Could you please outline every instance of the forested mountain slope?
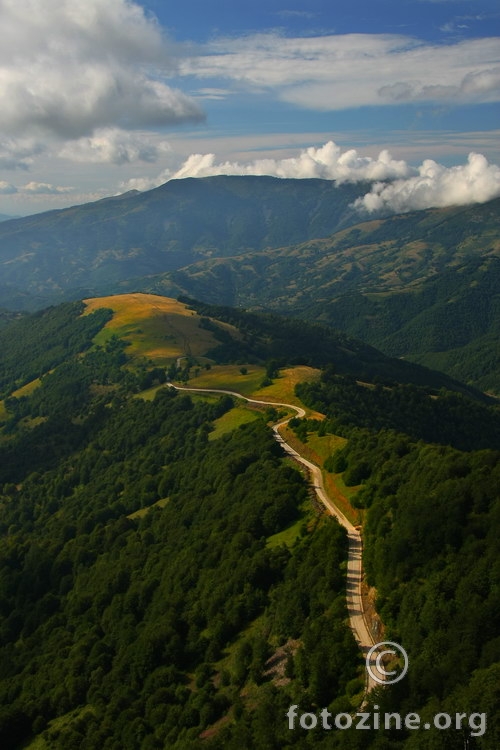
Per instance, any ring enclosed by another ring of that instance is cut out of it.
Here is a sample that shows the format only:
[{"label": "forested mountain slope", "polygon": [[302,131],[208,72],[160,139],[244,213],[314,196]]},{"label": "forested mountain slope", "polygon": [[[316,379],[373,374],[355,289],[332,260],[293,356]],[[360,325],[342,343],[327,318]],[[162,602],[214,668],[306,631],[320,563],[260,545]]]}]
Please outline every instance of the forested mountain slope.
[{"label": "forested mountain slope", "polygon": [[[55,300],[116,292],[118,282],[132,278],[177,269],[202,258],[231,255],[285,245],[331,234],[338,228],[358,221],[358,215],[350,206],[367,185],[341,185],[325,180],[301,180],[246,176],[221,176],[206,178],[173,180],[155,189],[142,193],[133,192],[82,205],[0,223],[0,270],[4,291],[0,288],[0,305],[16,303],[9,288],[43,298]],[[29,300],[18,294],[18,305],[30,309]]]},{"label": "forested mountain slope", "polygon": [[[497,449],[480,450],[482,425],[470,414],[470,441],[463,451],[450,446],[463,442],[458,433],[434,444],[440,431],[457,425],[457,401],[426,406],[412,389],[369,390],[325,370],[320,382],[300,385],[297,389],[304,403],[327,414],[326,421],[294,420],[295,429],[304,437],[334,432],[349,438],[345,446],[330,457],[327,468],[336,476],[341,475],[346,485],[362,485],[353,502],[364,512],[364,562],[368,583],[377,588],[377,608],[393,639],[407,647],[410,665],[407,682],[392,686],[374,698],[382,710],[407,712],[420,703],[422,715],[430,720],[435,710],[450,712],[477,710],[488,714],[488,731],[483,739],[471,737],[469,731],[457,732],[452,739],[440,731],[408,738],[404,748],[492,747],[499,741],[498,680],[500,676],[498,560],[500,453],[495,439],[486,438],[482,445]],[[383,742],[364,745],[361,741],[351,747],[388,747]],[[498,424],[498,409],[490,417]]]},{"label": "forested mountain slope", "polygon": [[308,319],[324,321],[394,356],[409,358],[439,369],[486,390],[500,390],[498,335],[500,327],[500,307],[498,295],[500,270],[500,203],[498,199],[482,205],[415,212],[360,224],[330,237],[290,247],[232,258],[211,259],[161,277],[133,282],[136,288],[170,294],[182,293],[207,301],[259,309],[263,308]]},{"label": "forested mountain slope", "polygon": [[498,294],[500,239],[500,198],[484,204],[419,211],[368,220],[353,208],[354,200],[367,189],[367,184],[347,185],[324,180],[293,180],[253,176],[222,176],[199,179],[174,180],[146,193],[133,192],[83,205],[0,223],[0,306],[13,310],[34,310],[62,300],[123,292],[151,292],[175,297],[183,295],[210,303],[269,310],[306,319],[323,321],[396,357],[402,357],[436,368],[485,391],[500,392],[498,333],[500,327]]},{"label": "forested mountain slope", "polygon": [[[0,740],[8,750],[171,750],[307,747],[446,750],[468,746],[489,750],[498,748],[498,610],[496,540],[498,536],[498,407],[461,394],[397,384],[391,360],[323,328],[291,321],[202,307],[141,296],[67,304],[8,325],[2,331],[4,401],[0,414]],[[277,410],[249,411],[240,427],[241,409],[227,396],[184,394],[165,385],[165,377],[196,380],[200,371],[222,387],[225,361],[229,378],[265,391],[280,384],[280,368],[302,357],[326,366],[321,378],[297,389],[298,398],[328,418],[295,422],[297,432],[317,446],[332,430],[343,437],[327,462],[336,481],[359,486],[352,496],[364,519],[368,583],[377,587],[387,637],[401,640],[411,656],[408,680],[372,695],[368,707],[430,715],[442,711],[488,712],[489,732],[382,730],[289,730],[286,712],[291,704],[309,712],[355,713],[363,702],[364,664],[347,624],[345,601],[346,537],[341,527],[312,504],[305,477],[283,453],[268,427]],[[36,374],[29,357],[16,358],[22,335],[37,361]],[[375,376],[389,378],[377,386],[368,377],[375,362]],[[469,440],[463,451],[451,446],[459,438]],[[479,412],[483,443],[475,434]],[[342,376],[336,367],[344,361],[350,366]]]}]

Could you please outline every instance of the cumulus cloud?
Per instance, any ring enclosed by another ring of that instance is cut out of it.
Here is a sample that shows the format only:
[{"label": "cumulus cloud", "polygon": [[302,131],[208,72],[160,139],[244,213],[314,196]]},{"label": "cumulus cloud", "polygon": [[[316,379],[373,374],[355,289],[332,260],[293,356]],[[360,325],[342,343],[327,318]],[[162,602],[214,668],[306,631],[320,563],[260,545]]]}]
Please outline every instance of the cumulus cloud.
[{"label": "cumulus cloud", "polygon": [[65,138],[77,138],[92,134],[97,127],[120,126],[128,129],[169,125],[174,123],[202,119],[202,114],[197,104],[189,97],[166,84],[164,78],[175,71],[174,61],[168,53],[168,45],[159,27],[137,3],[124,0],[0,0],[2,23],[0,27],[0,99],[2,131],[12,134],[41,132]]},{"label": "cumulus cloud", "polygon": [[470,153],[466,164],[448,168],[431,160],[425,160],[418,169],[418,174],[403,180],[399,179],[389,183],[379,182],[374,185],[371,191],[354,203],[356,207],[369,212],[388,211],[396,213],[435,207],[443,207],[453,205],[465,205],[473,203],[482,203],[500,196],[500,167],[489,163],[482,154]]},{"label": "cumulus cloud", "polygon": [[396,103],[428,101],[442,103],[443,97],[450,101],[463,103],[500,101],[500,46],[497,38],[475,39],[440,45],[426,43],[404,35],[388,34],[353,34],[290,38],[276,33],[262,33],[236,39],[216,39],[207,44],[198,55],[181,62],[182,72],[202,78],[224,78],[232,81],[235,87],[257,90],[273,90],[280,99],[307,108],[324,111],[340,110],[353,107],[389,105]]},{"label": "cumulus cloud", "polygon": [[382,150],[376,158],[360,155],[355,149],[343,150],[332,140],[318,148],[310,147],[302,151],[298,156],[281,159],[261,159],[245,164],[234,162],[217,162],[214,153],[190,155],[178,170],[165,170],[154,179],[136,178],[122,185],[123,190],[135,189],[144,190],[153,188],[171,179],[220,175],[267,175],[284,178],[318,178],[334,180],[339,183],[373,182],[373,188],[353,204],[361,212],[389,212],[398,213],[412,210],[484,202],[500,196],[500,167],[489,163],[483,155],[471,152],[465,165],[446,167],[430,159],[425,160],[419,167],[413,167],[403,160],[394,160],[388,150]]},{"label": "cumulus cloud", "polygon": [[139,132],[130,132],[117,128],[105,128],[96,130],[94,135],[67,142],[59,152],[59,156],[76,162],[87,163],[106,163],[120,165],[132,163],[138,161],[155,163],[160,156],[170,151],[169,143],[163,140],[155,142],[153,135],[149,133]]},{"label": "cumulus cloud", "polygon": [[187,177],[199,177],[219,174],[234,175],[270,175],[286,178],[321,178],[335,180],[339,182],[390,179],[408,175],[411,170],[404,161],[394,160],[387,150],[383,150],[376,159],[360,156],[355,149],[343,151],[333,140],[318,148],[310,147],[301,152],[298,156],[280,160],[270,159],[260,159],[245,165],[233,162],[216,163],[215,154],[194,154],[189,157],[177,172],[172,175],[172,179]]},{"label": "cumulus cloud", "polygon": [[0,168],[8,170],[27,170],[33,162],[33,157],[42,153],[45,149],[44,145],[32,139],[23,139],[5,138],[0,140]]},{"label": "cumulus cloud", "polygon": [[371,181],[403,177],[411,173],[411,168],[403,161],[393,159],[387,150],[382,150],[376,159],[362,156],[354,149],[344,151],[331,140],[319,148],[311,147],[304,150],[296,157],[281,159],[259,159],[247,164],[229,161],[217,162],[215,154],[191,154],[177,170],[164,170],[156,178],[134,178],[121,185],[123,189],[148,190],[169,180],[191,177],[204,177],[218,175],[268,175],[285,178],[319,178],[335,180],[341,182]]},{"label": "cumulus cloud", "polygon": [[15,192],[22,192],[26,194],[30,194],[57,195],[73,192],[73,187],[66,187],[56,186],[49,183],[31,181]]},{"label": "cumulus cloud", "polygon": [[17,188],[13,185],[5,181],[0,181],[0,194],[6,195],[13,194],[17,193],[18,192]]}]

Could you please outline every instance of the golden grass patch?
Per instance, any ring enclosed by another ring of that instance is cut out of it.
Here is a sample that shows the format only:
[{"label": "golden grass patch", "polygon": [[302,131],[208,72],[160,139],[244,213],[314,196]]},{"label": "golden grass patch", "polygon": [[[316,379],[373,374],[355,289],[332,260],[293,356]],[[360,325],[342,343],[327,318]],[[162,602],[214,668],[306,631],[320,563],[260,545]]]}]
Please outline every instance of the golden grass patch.
[{"label": "golden grass patch", "polygon": [[[319,379],[320,371],[307,365],[281,369],[279,376],[269,385],[264,387],[260,386],[266,376],[265,368],[257,365],[214,365],[208,370],[202,370],[198,376],[190,379],[186,387],[191,388],[210,388],[233,391],[241,394],[246,397],[269,402],[271,406],[274,403],[289,403],[295,405],[304,406],[295,394],[295,387],[298,383]],[[306,409],[307,415],[321,419],[323,415]],[[242,368],[247,371],[242,373]]]},{"label": "golden grass patch", "polygon": [[316,381],[320,376],[320,371],[314,368],[307,366],[297,366],[280,370],[279,377],[274,380],[272,384],[264,388],[260,388],[253,394],[257,399],[288,403],[302,407],[306,409],[307,416],[311,417],[315,415],[320,419],[324,416],[306,408],[295,394],[295,388],[298,383]]},{"label": "golden grass patch", "polygon": [[343,447],[347,443],[347,439],[336,435],[330,434],[319,436],[315,433],[308,434],[308,440],[307,445],[312,449],[322,462],[328,458],[333,452]]},{"label": "golden grass patch", "polygon": [[343,447],[347,440],[339,436],[327,435],[320,437],[315,434],[309,435],[307,443],[302,443],[290,427],[283,427],[280,431],[286,442],[304,457],[321,468],[326,492],[332,501],[348,519],[352,524],[357,525],[361,523],[362,515],[361,511],[353,507],[350,501],[361,487],[346,487],[340,474],[333,474],[323,469],[324,460],[336,449]]},{"label": "golden grass patch", "polygon": [[20,388],[12,392],[12,396],[16,398],[32,395],[33,391],[41,385],[41,380],[42,379],[38,378],[26,384]]},{"label": "golden grass patch", "polygon": [[[173,299],[156,295],[136,293],[95,298],[84,300],[86,306],[85,315],[98,309],[107,308],[113,310],[113,317],[95,337],[93,342],[102,345],[114,335],[128,342],[128,353],[134,356],[148,358],[159,364],[165,364],[183,356],[202,357],[212,348],[218,344],[212,332],[200,326],[200,316],[185,304]],[[228,324],[217,324],[230,331],[234,337],[239,337],[239,331]]]}]

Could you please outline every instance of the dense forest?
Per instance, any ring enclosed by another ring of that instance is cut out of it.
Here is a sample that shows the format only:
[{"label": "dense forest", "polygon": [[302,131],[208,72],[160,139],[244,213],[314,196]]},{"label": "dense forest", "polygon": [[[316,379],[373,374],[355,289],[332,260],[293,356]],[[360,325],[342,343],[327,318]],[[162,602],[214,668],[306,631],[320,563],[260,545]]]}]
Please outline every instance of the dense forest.
[{"label": "dense forest", "polygon": [[[255,702],[278,712],[289,691],[302,692],[312,702],[327,702],[333,689],[350,706],[348,694],[362,689],[359,654],[345,620],[345,535],[335,522],[308,510],[307,482],[295,466],[285,460],[266,423],[266,416],[210,442],[212,422],[234,407],[231,397],[197,401],[166,386],[159,389],[153,402],[136,396],[146,384],[143,367],[132,367],[121,342],[112,338],[104,348],[93,347],[83,356],[74,354],[73,339],[85,350],[89,342],[78,323],[66,339],[66,359],[58,365],[50,353],[52,370],[29,395],[8,398],[0,450],[0,529],[4,542],[0,554],[0,736],[3,747],[20,748],[34,736],[50,748],[155,748],[196,746],[202,732],[220,720],[236,719],[237,729],[262,744],[272,729],[265,718],[247,707]],[[75,309],[70,306],[48,314],[57,333],[71,326]],[[300,523],[295,547],[270,543],[273,537],[292,523]],[[26,361],[19,359],[17,368],[5,369],[11,381],[25,377]],[[276,652],[279,656],[276,673],[267,662]],[[280,676],[288,692],[277,689]],[[324,649],[332,654],[325,664]]]},{"label": "dense forest", "polygon": [[[430,715],[440,711],[487,712],[489,730],[482,736],[444,731],[289,729],[286,713],[294,703],[303,711],[355,714],[364,698],[364,663],[348,625],[345,599],[347,540],[344,530],[313,503],[305,475],[274,440],[265,410],[250,422],[214,438],[213,425],[231,413],[235,405],[231,396],[186,395],[164,383],[165,373],[151,363],[131,359],[123,342],[112,336],[102,348],[91,340],[110,315],[80,316],[81,307],[69,305],[40,314],[39,343],[32,326],[33,350],[39,359],[35,372],[28,358],[7,357],[2,376],[6,395],[0,435],[0,739],[8,750],[162,750],[324,748],[390,749],[498,748],[499,622],[497,538],[500,461],[497,406],[459,394],[409,385],[361,383],[326,366],[320,381],[296,389],[303,401],[327,417],[291,422],[304,442],[313,433],[343,435],[348,441],[328,458],[326,468],[359,489],[353,500],[363,515],[367,583],[377,589],[377,606],[388,636],[406,645],[411,667],[406,681],[370,693],[367,708]],[[278,328],[276,369],[299,347],[293,322]],[[262,356],[268,356],[270,343],[256,324],[246,332]],[[41,375],[38,386],[15,396],[8,389]],[[3,338],[6,350],[18,340],[20,321],[7,325],[16,335]]]},{"label": "dense forest", "polygon": [[85,306],[80,301],[52,307],[14,321],[10,325],[0,329],[0,348],[2,355],[0,362],[0,395],[3,395],[46,373],[69,357],[90,347],[94,336],[111,317],[111,311],[101,310],[87,316],[81,316]]},{"label": "dense forest", "polygon": [[210,325],[209,317],[232,324],[242,333],[241,339],[235,340],[212,326],[215,336],[221,343],[208,354],[221,362],[242,361],[266,361],[273,359],[281,366],[288,364],[306,364],[318,367],[326,367],[333,362],[336,372],[372,382],[389,383],[410,383],[436,389],[442,388],[467,394],[477,400],[488,401],[484,394],[442,373],[404,360],[388,357],[376,349],[328,325],[267,313],[255,313],[218,305],[210,305],[188,298],[179,298],[202,316],[206,325]]},{"label": "dense forest", "polygon": [[337,431],[349,437],[345,447],[335,452],[325,464],[331,472],[340,473],[347,486],[361,486],[353,502],[364,512],[364,564],[368,584],[377,587],[377,610],[393,638],[407,647],[411,666],[408,679],[375,698],[404,713],[419,705],[423,716],[436,711],[487,711],[489,730],[485,738],[455,737],[456,745],[437,731],[408,739],[405,748],[495,747],[500,740],[498,707],[500,667],[500,570],[498,556],[500,453],[498,449],[499,408],[475,405],[454,394],[443,393],[436,399],[413,387],[387,389],[363,387],[328,370],[319,383],[296,387],[304,402],[328,415],[327,420],[294,420],[294,428],[305,440],[313,431]]}]

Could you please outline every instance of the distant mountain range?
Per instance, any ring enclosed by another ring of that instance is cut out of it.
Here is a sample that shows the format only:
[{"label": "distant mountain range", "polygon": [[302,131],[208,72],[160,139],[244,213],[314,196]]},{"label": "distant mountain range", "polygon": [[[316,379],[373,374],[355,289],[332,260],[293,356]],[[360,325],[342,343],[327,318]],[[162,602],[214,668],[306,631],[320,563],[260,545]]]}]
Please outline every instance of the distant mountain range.
[{"label": "distant mountain range", "polygon": [[[132,278],[174,270],[211,257],[229,256],[302,242],[317,237],[323,237],[359,221],[359,215],[350,204],[367,189],[366,185],[340,185],[324,180],[300,180],[245,176],[221,176],[208,178],[171,181],[151,191],[140,193],[133,191],[120,196],[66,209],[48,212],[5,222],[0,225],[0,268],[2,284],[10,289],[10,293],[0,290],[0,305],[12,305],[18,292],[26,292],[48,302],[114,291],[117,283]],[[19,296],[18,304],[25,309],[38,307]]]},{"label": "distant mountain range", "polygon": [[360,222],[360,214],[353,209],[353,202],[369,188],[366,184],[340,185],[323,179],[298,180],[253,176],[223,176],[172,181],[146,193],[133,192],[84,205],[0,223],[0,307],[16,310],[35,310],[59,301],[115,293],[141,291],[177,297],[183,295],[208,303],[262,310],[325,322],[396,357],[403,357],[442,371],[484,390],[500,393],[500,298],[500,199],[479,205],[426,210]]},{"label": "distant mountain range", "polygon": [[170,295],[186,294],[198,299],[255,309],[270,309],[280,313],[326,322],[394,356],[409,358],[487,390],[500,391],[500,203],[498,199],[486,204],[415,212],[362,223],[324,238],[287,247],[228,258],[214,258],[158,277],[131,281],[134,288]]}]

